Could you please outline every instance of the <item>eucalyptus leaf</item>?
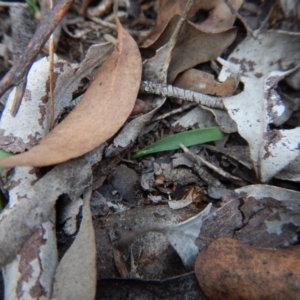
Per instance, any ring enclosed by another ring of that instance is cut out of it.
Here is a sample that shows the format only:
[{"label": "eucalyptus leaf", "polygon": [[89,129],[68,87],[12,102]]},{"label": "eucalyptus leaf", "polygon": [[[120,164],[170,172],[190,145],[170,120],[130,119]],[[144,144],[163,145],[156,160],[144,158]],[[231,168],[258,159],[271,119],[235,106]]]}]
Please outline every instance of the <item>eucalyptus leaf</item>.
[{"label": "eucalyptus leaf", "polygon": [[[0,149],[0,159],[1,159],[12,156],[13,154],[9,152],[3,151],[5,150]],[[4,168],[0,167],[0,174]]]},{"label": "eucalyptus leaf", "polygon": [[184,132],[172,135],[165,138],[142,149],[135,153],[132,157],[134,159],[138,158],[142,156],[147,155],[151,153],[155,153],[159,152],[179,149],[181,144],[185,145],[186,147],[204,143],[214,141],[221,139],[225,137],[225,133],[220,130],[219,127],[210,127],[208,128],[198,129]]}]

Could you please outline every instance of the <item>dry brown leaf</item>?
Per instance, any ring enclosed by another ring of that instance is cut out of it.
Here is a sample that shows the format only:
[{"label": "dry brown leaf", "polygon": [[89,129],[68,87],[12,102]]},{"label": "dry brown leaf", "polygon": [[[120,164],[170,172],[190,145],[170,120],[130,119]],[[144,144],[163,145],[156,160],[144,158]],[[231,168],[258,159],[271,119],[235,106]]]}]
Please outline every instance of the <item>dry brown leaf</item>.
[{"label": "dry brown leaf", "polygon": [[[232,27],[235,20],[235,15],[231,13],[231,11],[223,0],[196,0],[188,16],[189,18],[193,18],[199,10],[204,10],[209,12],[209,17],[203,22],[197,25],[201,29],[211,32],[217,32],[221,30],[226,30]],[[159,11],[154,29],[150,33],[144,40],[143,47],[147,48],[151,46],[160,36],[164,32],[172,18],[177,15],[181,15],[184,9],[186,4],[185,0],[169,0],[164,2]],[[229,0],[234,9],[238,10],[241,6],[243,2],[242,0]]]},{"label": "dry brown leaf", "polygon": [[199,284],[206,295],[211,299],[228,299],[232,300],[237,299],[270,299],[274,300],[281,299],[299,299],[300,286],[299,288],[300,274],[299,260],[300,258],[300,248],[298,245],[287,249],[273,250],[259,249],[252,247],[246,246],[233,239],[227,238],[219,238],[210,244],[208,248],[200,253],[197,258],[195,266],[195,271]]},{"label": "dry brown leaf", "polygon": [[236,31],[234,27],[230,29],[216,33],[210,33],[203,31],[189,21],[185,21],[182,27],[174,49],[172,55],[172,57],[168,71],[168,83],[172,83],[178,74],[197,65],[198,64],[215,59],[222,54],[227,47],[233,42],[236,36]]},{"label": "dry brown leaf", "polygon": [[104,142],[119,130],[130,114],[133,108],[138,92],[140,83],[142,68],[141,58],[138,47],[133,39],[123,28],[119,20],[117,20],[118,32],[118,43],[110,58],[105,62],[97,75],[80,102],[64,121],[62,122],[42,140],[40,144],[34,147],[27,152],[5,159],[1,161],[1,166],[8,167],[26,165],[40,167],[60,163],[82,155],[92,150]]},{"label": "dry brown leaf", "polygon": [[175,81],[174,85],[184,89],[190,90],[201,93],[219,96],[231,96],[235,91],[238,83],[233,76],[229,76],[224,82],[219,82],[214,79],[213,75],[203,71],[195,69],[189,69],[178,76]]},{"label": "dry brown leaf", "polygon": [[[172,53],[171,60],[168,71],[168,83],[172,83],[178,74],[195,66],[198,64],[215,59],[222,54],[227,47],[232,43],[236,35],[235,27],[230,29],[216,33],[212,33],[202,30],[189,21],[185,20],[177,38],[175,47]],[[157,52],[169,41],[175,27],[179,21],[180,16],[174,16],[163,33],[155,42],[152,46],[154,49],[158,49]],[[143,79],[145,80],[143,73]]]},{"label": "dry brown leaf", "polygon": [[[178,18],[174,29],[165,45],[164,45],[157,50],[155,56],[143,62],[143,79],[160,83],[166,83],[167,79],[168,69],[171,62],[173,52],[181,30],[184,24],[184,19],[193,3],[193,0],[188,0],[183,13],[183,19]],[[166,97],[152,97],[148,100],[157,107],[148,113],[136,118],[125,126],[113,142],[107,149],[105,153],[107,157],[117,155],[132,143],[138,136],[145,126],[164,103],[166,101]]]}]

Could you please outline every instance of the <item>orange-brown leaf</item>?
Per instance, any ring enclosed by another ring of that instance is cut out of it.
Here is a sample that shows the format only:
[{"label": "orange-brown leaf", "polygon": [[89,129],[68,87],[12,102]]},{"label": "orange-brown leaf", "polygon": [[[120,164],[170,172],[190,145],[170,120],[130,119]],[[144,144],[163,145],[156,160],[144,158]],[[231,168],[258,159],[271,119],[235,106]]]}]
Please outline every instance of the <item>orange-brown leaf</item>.
[{"label": "orange-brown leaf", "polygon": [[142,66],[141,58],[138,47],[133,39],[124,29],[117,19],[118,33],[118,42],[116,47],[110,58],[105,62],[97,75],[80,102],[64,121],[63,121],[42,140],[40,144],[32,148],[27,152],[5,159],[1,160],[0,165],[4,167],[21,166],[25,165],[38,167],[56,164],[78,157],[92,150],[115,134],[125,122],[133,108],[137,97],[141,78]]},{"label": "orange-brown leaf", "polygon": [[[196,25],[201,29],[211,33],[215,32],[224,31],[232,27],[235,20],[235,16],[227,5],[224,0],[195,0],[193,5],[189,13],[189,19],[195,19],[196,15],[198,11],[207,11],[209,14],[208,18],[204,21]],[[152,31],[141,41],[143,48],[153,47],[153,45],[162,34],[166,30],[169,23],[175,15],[181,15],[183,11],[186,4],[186,0],[167,0],[161,2],[160,10],[159,10],[155,25]],[[241,0],[229,0],[229,1],[234,9],[238,10],[244,2]]]},{"label": "orange-brown leaf", "polygon": [[206,295],[212,300],[228,299],[232,300],[243,299],[298,299],[300,290],[299,284],[300,278],[300,269],[299,265],[300,249],[299,245],[291,247],[287,249],[260,249],[244,245],[233,239],[227,238],[219,238],[211,243],[206,250],[201,251],[197,258],[195,266],[195,271],[199,284]]}]

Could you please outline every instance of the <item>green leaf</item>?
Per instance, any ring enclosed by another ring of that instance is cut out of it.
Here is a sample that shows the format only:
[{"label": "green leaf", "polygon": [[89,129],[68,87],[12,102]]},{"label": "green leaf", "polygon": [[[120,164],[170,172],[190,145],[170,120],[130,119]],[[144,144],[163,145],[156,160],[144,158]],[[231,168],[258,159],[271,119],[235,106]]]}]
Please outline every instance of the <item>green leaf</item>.
[{"label": "green leaf", "polygon": [[0,192],[0,212],[4,209],[7,203],[7,201],[4,196],[2,192]]},{"label": "green leaf", "polygon": [[225,133],[224,133],[217,127],[208,127],[210,128],[198,129],[184,132],[172,135],[165,138],[142,149],[135,153],[132,157],[132,160],[148,154],[153,153],[172,150],[179,149],[180,147],[180,143],[186,146],[186,147],[204,143],[214,141],[221,139],[225,137]]},{"label": "green leaf", "polygon": [[[5,151],[1,149],[0,150],[0,159],[4,159],[4,158],[12,156],[14,154]],[[0,174],[4,168],[0,167]]]},{"label": "green leaf", "polygon": [[39,11],[39,8],[37,0],[25,0],[26,4],[27,2],[29,12],[32,14],[34,14]]}]

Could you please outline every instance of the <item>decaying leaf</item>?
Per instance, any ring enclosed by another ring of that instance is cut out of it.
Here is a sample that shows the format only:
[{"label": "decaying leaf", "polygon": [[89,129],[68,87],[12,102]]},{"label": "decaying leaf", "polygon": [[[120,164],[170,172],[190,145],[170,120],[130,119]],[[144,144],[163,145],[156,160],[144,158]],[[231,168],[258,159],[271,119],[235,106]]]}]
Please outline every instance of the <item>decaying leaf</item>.
[{"label": "decaying leaf", "polygon": [[[19,112],[15,118],[11,118],[10,110],[14,97],[14,89],[10,95],[1,118],[0,127],[0,147],[5,150],[13,153],[22,152],[33,147],[49,132],[48,93],[47,81],[49,80],[48,63],[48,58],[43,58],[32,65],[27,77],[27,85],[21,106]],[[82,78],[91,73],[93,69],[99,67],[109,56],[114,46],[109,43],[91,46],[86,55],[84,60],[79,64],[70,64],[66,61],[55,56],[54,71],[57,76],[54,93],[55,99],[59,99],[55,104],[55,115],[56,121],[64,109],[70,105],[72,100],[72,93],[78,89],[78,86]]]},{"label": "decaying leaf", "polygon": [[[146,279],[157,279],[161,280],[175,275],[175,276],[186,273],[186,269],[180,258],[168,241],[167,237],[161,232],[147,232],[154,226],[162,228],[170,228],[194,216],[199,214],[199,209],[191,207],[175,211],[169,208],[168,205],[151,205],[132,209],[122,213],[112,214],[106,217],[106,222],[103,227],[99,218],[94,220],[94,227],[99,229],[96,232],[97,250],[98,254],[97,258],[98,262],[97,266],[99,275],[102,278],[120,277],[113,262],[113,246],[120,241],[120,237],[126,237],[129,229],[134,234],[136,230],[142,229],[144,234],[137,236],[135,233],[136,240],[130,245],[130,249],[127,247],[117,248],[121,251],[123,259],[126,264],[128,272],[130,273],[131,260],[129,256],[128,250],[132,249],[137,276]],[[186,236],[185,240],[192,239],[193,233]],[[178,229],[178,238],[180,234]]]},{"label": "decaying leaf", "polygon": [[[59,165],[55,167],[33,185],[28,186],[26,194],[22,194],[22,200],[9,209],[5,209],[0,216],[0,252],[2,253],[0,257],[0,266],[1,268],[13,260],[16,255],[24,244],[41,224],[49,220],[53,211],[53,207],[58,197],[63,194],[68,194],[71,199],[76,200],[91,183],[91,176],[92,172],[91,167],[102,159],[102,154],[105,144],[91,152],[80,158]],[[15,238],[16,231],[18,234],[18,238]]]},{"label": "decaying leaf", "polygon": [[[53,278],[57,263],[57,256],[56,235],[54,223],[55,217],[54,218],[55,211],[53,207],[49,214],[49,221],[37,226],[32,235],[28,235],[28,239],[11,262],[2,269],[5,288],[5,299],[35,299],[45,297],[45,299],[50,297],[52,292]],[[43,114],[47,113],[48,106],[46,101],[41,101],[42,97],[47,97],[46,89],[40,87],[45,86],[48,78],[47,69],[47,59],[42,59],[34,65],[28,75],[29,81],[25,95],[23,104],[20,109],[21,115],[19,114],[15,119],[12,115],[7,107],[2,114],[1,123],[2,134],[1,138],[2,142],[9,142],[5,145],[12,151],[29,147],[28,142],[34,145],[38,139],[46,135],[48,131],[47,117],[43,118]],[[38,180],[37,170],[30,167],[17,167],[11,175],[6,183],[6,187],[8,190],[9,202],[4,213],[11,210],[22,202],[26,206],[26,198],[35,182]],[[11,239],[22,240],[18,231],[12,233]],[[16,123],[16,118],[21,124]],[[25,209],[22,214],[27,214]],[[12,96],[9,101],[13,100]]]},{"label": "decaying leaf", "polygon": [[195,260],[199,250],[195,243],[201,231],[202,226],[205,219],[209,214],[213,205],[210,203],[202,212],[183,222],[172,226],[153,226],[149,228],[143,228],[137,229],[126,235],[119,241],[119,244],[123,245],[124,243],[128,243],[141,234],[149,232],[156,232],[163,233],[167,238],[169,242],[174,248],[177,252],[186,268],[188,269],[192,269],[194,265]]},{"label": "decaying leaf", "polygon": [[300,246],[298,245],[287,249],[273,250],[259,249],[244,245],[233,239],[227,238],[219,238],[213,242],[204,250],[198,255],[195,266],[195,272],[200,286],[208,297],[213,300],[226,299],[272,299],[277,300],[282,299],[298,299],[300,291],[299,283],[300,279],[300,269],[299,265],[300,253]]},{"label": "decaying leaf", "polygon": [[[192,19],[196,16],[197,11],[202,10],[209,11],[209,17],[203,22],[196,25],[201,29],[208,32],[216,32],[226,30],[232,27],[235,20],[235,16],[230,10],[226,4],[223,0],[216,0],[212,1],[208,0],[196,0],[192,8],[189,13],[188,17]],[[154,42],[165,32],[163,31],[168,31],[167,26],[171,27],[170,26],[170,22],[173,17],[177,15],[182,15],[183,10],[187,2],[183,0],[178,1],[168,0],[164,4],[160,9],[157,17],[155,27],[147,37],[143,44],[143,47],[152,47]],[[238,0],[232,0],[234,1],[229,1],[236,10],[240,8],[243,2],[244,1]]]},{"label": "decaying leaf", "polygon": [[[194,1],[193,0],[189,0],[184,7],[183,16],[182,18],[178,18],[173,30],[170,34],[169,39],[166,44],[156,51],[156,55],[152,58],[148,59],[143,62],[143,79],[160,83],[166,83],[167,81],[168,71],[172,57],[172,54],[176,45],[177,40],[185,21],[184,17],[187,15]],[[135,119],[126,125],[108,148],[106,151],[106,156],[111,156],[116,155],[127,147],[136,139],[143,129],[153,116],[164,103],[166,101],[166,97],[151,97],[152,103],[156,103],[156,108],[146,114]]]},{"label": "decaying leaf", "polygon": [[[173,83],[173,82],[178,74],[195,66],[198,64],[215,59],[233,42],[236,34],[236,28],[230,28],[216,33],[212,33],[202,30],[192,23],[192,22],[185,20],[177,38],[175,47],[172,54],[170,64],[168,67],[168,83]],[[176,15],[171,20],[163,36],[158,38],[152,46],[155,49],[159,49],[169,41],[179,20],[180,16]],[[158,82],[160,81],[154,80],[152,81],[160,83]],[[143,78],[143,80],[148,80],[150,79]]]},{"label": "decaying leaf", "polygon": [[199,29],[189,21],[185,21],[178,38],[176,42],[176,46],[173,52],[172,57],[168,71],[168,82],[172,84],[178,74],[195,66],[198,64],[215,59],[232,43],[236,35],[236,29],[234,28],[224,30],[214,34],[203,31]]},{"label": "decaying leaf", "polygon": [[300,156],[298,156],[295,160],[291,161],[287,166],[278,173],[277,172],[276,178],[283,180],[287,180],[296,182],[300,182]]},{"label": "decaying leaf", "polygon": [[200,128],[213,127],[217,125],[212,114],[198,106],[196,107],[185,114],[180,118],[172,124],[172,129],[176,131],[180,131],[187,130],[191,128]]},{"label": "decaying leaf", "polygon": [[96,251],[95,236],[90,208],[91,188],[84,196],[84,200],[81,225],[78,233],[74,241],[60,262],[56,270],[54,288],[53,287],[54,298],[63,300],[66,299],[94,299],[96,290],[96,281],[97,277],[96,270]]},{"label": "decaying leaf", "polygon": [[[172,82],[175,78],[177,74],[198,64],[217,58],[233,40],[235,36],[235,29],[231,29],[215,34],[211,34],[200,30],[191,23],[177,16],[172,19],[170,28],[167,34],[167,38],[157,41],[155,47],[159,48],[154,57],[149,59],[144,62],[143,73],[143,80],[159,83],[166,83],[166,81]],[[157,106],[154,110],[132,121],[125,126],[112,145],[110,145],[105,154],[111,156],[117,154],[135,140],[137,136],[164,102],[160,98],[156,98]],[[203,49],[203,45],[206,45],[207,49]],[[182,52],[186,53],[184,56]]]},{"label": "decaying leaf", "polygon": [[[251,185],[234,190],[234,194],[224,197],[222,206],[211,214],[205,221],[202,227],[201,235],[214,238],[223,237],[232,237],[245,244],[257,247],[274,248],[280,248],[295,244],[299,239],[297,233],[299,229],[300,223],[298,216],[300,211],[299,197],[300,193],[295,191],[267,185]],[[200,250],[207,246],[207,241],[200,236],[197,244]]]},{"label": "decaying leaf", "polygon": [[162,232],[168,239],[171,244],[177,252],[182,260],[187,269],[192,268],[199,250],[195,242],[200,233],[205,219],[210,213],[212,206],[211,202],[202,212],[184,222],[178,224],[172,227],[167,227],[162,230]]},{"label": "decaying leaf", "polygon": [[[23,297],[27,299],[35,299],[43,297],[49,298],[52,292],[53,278],[57,263],[57,252],[54,219],[51,215],[55,213],[52,207],[52,213],[48,211],[48,218],[53,220],[39,225],[40,219],[36,219],[37,223],[31,229],[32,237],[27,230],[29,225],[26,220],[22,225],[22,217],[26,217],[31,207],[27,197],[31,197],[32,186],[38,181],[37,170],[29,167],[16,167],[5,186],[8,188],[9,202],[4,213],[10,214],[9,210],[19,205],[23,201],[24,208],[19,211],[21,215],[16,214],[16,220],[9,226],[14,229],[10,236],[6,236],[6,241],[11,247],[8,254],[15,258],[3,268],[3,277],[5,285],[5,296],[8,300]],[[47,83],[48,79],[48,59],[44,58],[33,64],[27,77],[27,86],[22,104],[16,117],[11,116],[10,110],[14,97],[14,90],[10,95],[1,117],[1,135],[0,140],[1,148],[14,152],[22,152],[38,143],[49,131]],[[107,44],[92,45],[81,64],[70,64],[66,61],[55,57],[54,71],[56,76],[55,96],[57,100],[55,116],[57,119],[65,107],[70,106],[73,92],[78,89],[78,85],[82,78],[91,73],[93,69],[99,67],[109,55],[114,46]],[[18,222],[22,229],[21,232],[17,230]],[[44,198],[50,200],[47,193]],[[39,205],[43,206],[39,197]],[[18,237],[14,239],[17,231]],[[18,248],[25,243],[20,250]],[[17,240],[17,243],[11,242]],[[6,254],[3,259],[7,258]]]},{"label": "decaying leaf", "polygon": [[300,222],[298,216],[300,211],[299,196],[300,193],[294,191],[267,185],[253,185],[237,189],[233,192],[227,191],[228,195],[224,197],[222,206],[218,209],[212,208],[210,204],[204,211],[180,224],[173,226],[160,226],[136,230],[123,238],[128,242],[137,237],[137,235],[150,231],[162,232],[168,239],[181,258],[187,268],[192,267],[195,261],[195,256],[199,251],[203,251],[212,240],[221,237],[227,237],[234,238],[247,245],[269,248],[280,248],[292,245],[298,241],[298,231],[300,227]]},{"label": "decaying leaf", "polygon": [[[50,220],[36,227],[31,237],[27,240],[20,250],[13,260],[2,269],[5,286],[5,299],[18,299],[21,297],[28,299],[34,299],[42,297],[49,297],[52,292],[53,278],[57,263],[57,253],[55,227],[53,223],[54,219],[54,208],[49,213]],[[9,190],[9,203],[6,208],[6,212],[21,203],[26,205],[26,196],[34,183],[36,182],[37,178],[35,170],[29,167],[17,167],[8,184]],[[11,239],[15,240],[17,235],[17,239],[21,242],[20,232],[14,231],[7,241]],[[11,226],[15,229],[16,220]],[[24,209],[22,215],[26,214],[26,209]]]},{"label": "decaying leaf", "polygon": [[236,80],[233,76],[229,76],[224,82],[219,82],[215,81],[213,75],[203,71],[191,68],[187,70],[188,71],[183,72],[178,76],[174,82],[174,85],[184,89],[190,90],[201,93],[219,96],[232,96],[236,89],[238,84],[238,80]]},{"label": "decaying leaf", "polygon": [[57,264],[57,256],[55,226],[51,220],[42,224],[27,241],[11,263],[5,266],[2,270],[3,277],[5,288],[5,299],[26,299],[30,300],[39,299],[49,299],[52,293],[53,278]]},{"label": "decaying leaf", "polygon": [[[266,32],[258,35],[256,39],[249,37],[242,42],[229,57],[229,61],[238,68],[241,76],[241,80],[244,84],[244,89],[240,94],[230,97],[224,98],[224,104],[231,118],[236,122],[240,135],[247,140],[250,147],[250,153],[254,168],[259,179],[264,182],[269,180],[285,167],[299,156],[300,152],[299,148],[300,128],[296,128],[288,130],[283,130],[271,129],[270,125],[278,126],[282,124],[289,118],[293,111],[287,103],[285,103],[276,90],[278,82],[287,75],[295,70],[298,63],[298,54],[300,50],[300,35],[281,32]],[[224,69],[220,76],[222,77],[227,71]]]},{"label": "decaying leaf", "polygon": [[142,66],[139,50],[135,42],[132,38],[123,28],[120,22],[117,19],[119,37],[118,44],[112,55],[103,65],[101,69],[80,102],[70,114],[34,148],[29,151],[1,161],[2,166],[28,165],[33,166],[42,166],[51,165],[63,162],[82,155],[94,149],[109,138],[121,127],[128,117],[133,108],[137,95],[140,83]]}]

